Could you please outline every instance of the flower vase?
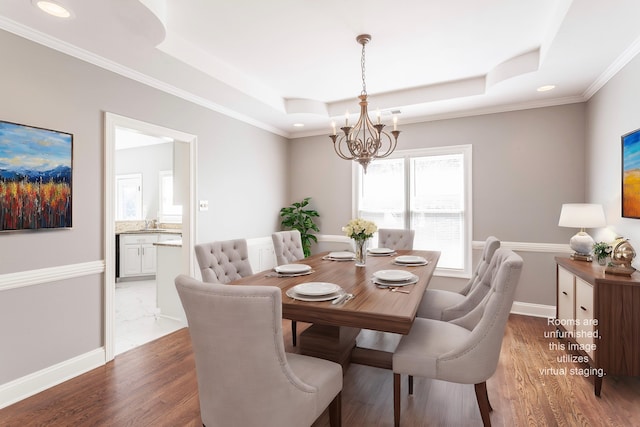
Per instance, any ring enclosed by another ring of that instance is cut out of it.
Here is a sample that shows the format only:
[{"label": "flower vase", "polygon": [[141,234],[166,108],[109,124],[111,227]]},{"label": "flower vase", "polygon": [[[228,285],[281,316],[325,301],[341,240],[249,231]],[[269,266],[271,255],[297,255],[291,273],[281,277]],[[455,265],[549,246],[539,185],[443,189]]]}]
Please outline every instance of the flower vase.
[{"label": "flower vase", "polygon": [[368,239],[354,239],[355,249],[355,263],[356,267],[365,267],[366,263],[367,249]]},{"label": "flower vase", "polygon": [[599,265],[604,266],[607,264],[607,257],[597,257],[597,261]]}]

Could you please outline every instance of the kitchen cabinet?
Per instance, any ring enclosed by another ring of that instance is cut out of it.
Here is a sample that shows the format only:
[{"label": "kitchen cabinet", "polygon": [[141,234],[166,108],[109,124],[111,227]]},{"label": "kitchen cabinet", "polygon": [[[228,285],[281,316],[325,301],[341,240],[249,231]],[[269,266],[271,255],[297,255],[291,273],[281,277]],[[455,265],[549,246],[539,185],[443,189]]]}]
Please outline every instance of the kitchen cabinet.
[{"label": "kitchen cabinet", "polygon": [[154,276],[156,272],[156,248],[154,245],[158,240],[158,234],[124,234],[120,236],[120,277]]},{"label": "kitchen cabinet", "polygon": [[608,375],[621,376],[640,376],[640,273],[636,272],[629,276],[605,274],[604,267],[594,263],[574,260],[564,257],[556,257],[557,271],[557,307],[556,316],[559,335],[568,342],[567,349],[576,350],[580,355],[587,356],[589,367],[594,370],[594,393],[600,397],[603,377]]}]

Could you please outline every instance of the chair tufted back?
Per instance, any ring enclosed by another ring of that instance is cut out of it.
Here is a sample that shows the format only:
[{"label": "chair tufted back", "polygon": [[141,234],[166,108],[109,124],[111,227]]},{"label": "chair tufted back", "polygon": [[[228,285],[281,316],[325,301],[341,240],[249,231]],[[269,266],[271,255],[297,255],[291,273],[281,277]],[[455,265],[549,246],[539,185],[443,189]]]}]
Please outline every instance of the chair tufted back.
[{"label": "chair tufted back", "polygon": [[378,247],[400,250],[412,250],[415,233],[415,230],[399,229],[378,229]]},{"label": "chair tufted back", "polygon": [[489,236],[485,242],[481,258],[472,276],[467,284],[459,293],[463,295],[467,295],[476,287],[484,273],[490,264],[493,256],[496,251],[500,246],[501,242],[494,236]]},{"label": "chair tufted back", "polygon": [[302,246],[301,235],[298,230],[291,230],[287,231],[283,231],[272,233],[272,239],[277,262],[278,265],[288,264],[305,258]]},{"label": "chair tufted back", "polygon": [[251,266],[248,257],[248,250],[246,240],[242,239],[237,240],[219,241],[195,245],[195,250],[196,256],[201,272],[203,281],[211,283],[220,283],[224,284],[237,279],[253,274]]}]

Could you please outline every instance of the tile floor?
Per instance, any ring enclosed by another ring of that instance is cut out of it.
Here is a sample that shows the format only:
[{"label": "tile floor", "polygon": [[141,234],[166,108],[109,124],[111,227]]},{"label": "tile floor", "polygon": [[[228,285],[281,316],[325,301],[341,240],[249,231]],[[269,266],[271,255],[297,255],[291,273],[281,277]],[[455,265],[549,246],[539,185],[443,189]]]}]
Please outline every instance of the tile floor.
[{"label": "tile floor", "polygon": [[181,322],[158,316],[159,312],[156,306],[156,285],[155,280],[146,280],[142,281],[125,281],[116,283],[115,302],[115,355],[119,354],[170,333],[185,326]]}]

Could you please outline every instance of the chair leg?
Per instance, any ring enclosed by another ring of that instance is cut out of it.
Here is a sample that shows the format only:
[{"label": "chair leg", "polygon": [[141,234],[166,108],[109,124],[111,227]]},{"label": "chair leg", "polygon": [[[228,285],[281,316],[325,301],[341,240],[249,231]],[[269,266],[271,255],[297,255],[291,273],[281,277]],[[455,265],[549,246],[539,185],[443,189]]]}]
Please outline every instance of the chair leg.
[{"label": "chair leg", "polygon": [[330,404],[329,409],[330,423],[330,427],[341,427],[342,416],[341,415],[341,392],[339,392]]},{"label": "chair leg", "polygon": [[475,384],[475,389],[476,397],[480,411],[484,427],[490,427],[491,423],[489,413],[491,409],[488,397],[486,385],[486,381],[481,383]]},{"label": "chair leg", "polygon": [[291,322],[292,341],[293,346],[295,347],[297,344],[297,322],[293,320]]},{"label": "chair leg", "polygon": [[394,427],[400,427],[400,413],[401,391],[401,375],[394,373]]},{"label": "chair leg", "polygon": [[413,395],[413,381],[414,379],[412,375],[409,375],[408,378],[408,393],[409,395]]}]

